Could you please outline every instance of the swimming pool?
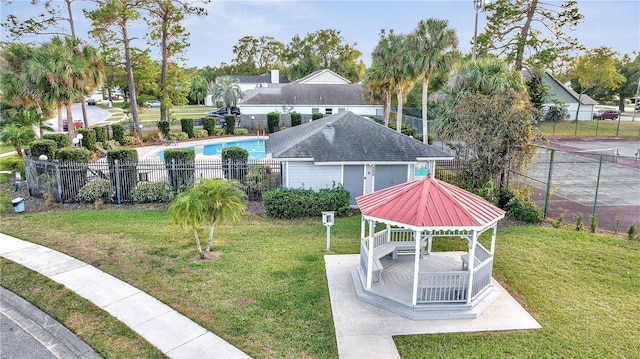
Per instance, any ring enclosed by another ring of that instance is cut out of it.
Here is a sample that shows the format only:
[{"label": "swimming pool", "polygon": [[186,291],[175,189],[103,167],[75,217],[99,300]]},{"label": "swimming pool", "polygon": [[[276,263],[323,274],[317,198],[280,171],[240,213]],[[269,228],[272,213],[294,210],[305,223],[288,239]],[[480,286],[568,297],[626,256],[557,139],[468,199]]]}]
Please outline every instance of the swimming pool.
[{"label": "swimming pool", "polygon": [[[189,148],[194,150],[196,154],[196,158],[216,158],[215,156],[221,157],[222,149],[229,147],[239,147],[245,149],[249,154],[249,159],[262,159],[267,158],[265,151],[265,139],[250,139],[251,140],[228,141],[230,142],[206,144],[194,146],[188,146],[183,148]],[[164,160],[164,150],[157,153],[158,158]]]}]

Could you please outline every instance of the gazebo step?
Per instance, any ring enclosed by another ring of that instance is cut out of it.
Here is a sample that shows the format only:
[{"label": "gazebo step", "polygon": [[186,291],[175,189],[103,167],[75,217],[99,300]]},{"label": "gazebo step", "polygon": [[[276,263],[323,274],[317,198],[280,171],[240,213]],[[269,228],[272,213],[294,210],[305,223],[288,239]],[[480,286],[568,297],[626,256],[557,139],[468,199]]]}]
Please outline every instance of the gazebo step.
[{"label": "gazebo step", "polygon": [[352,278],[358,299],[406,318],[413,320],[459,319],[473,319],[477,318],[479,314],[496,300],[499,295],[498,291],[493,288],[486,291],[481,298],[476,299],[471,305],[465,303],[437,304],[424,304],[414,307],[409,304],[402,303],[393,299],[384,297],[370,291],[366,290],[356,267],[352,272]]}]

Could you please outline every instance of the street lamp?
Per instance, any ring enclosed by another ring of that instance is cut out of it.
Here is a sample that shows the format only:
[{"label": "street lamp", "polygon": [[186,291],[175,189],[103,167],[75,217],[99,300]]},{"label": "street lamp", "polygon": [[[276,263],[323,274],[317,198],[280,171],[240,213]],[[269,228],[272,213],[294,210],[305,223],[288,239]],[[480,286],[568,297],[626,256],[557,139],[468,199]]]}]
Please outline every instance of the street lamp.
[{"label": "street lamp", "polygon": [[82,143],[83,135],[84,134],[78,133],[74,139],[73,142],[75,144],[79,143],[80,145],[80,147],[82,147]]},{"label": "street lamp", "polygon": [[489,3],[489,0],[473,0],[474,4],[475,12],[475,17],[474,34],[473,41],[472,60],[476,60],[477,40],[478,15],[479,11],[479,10],[483,8],[485,4]]}]

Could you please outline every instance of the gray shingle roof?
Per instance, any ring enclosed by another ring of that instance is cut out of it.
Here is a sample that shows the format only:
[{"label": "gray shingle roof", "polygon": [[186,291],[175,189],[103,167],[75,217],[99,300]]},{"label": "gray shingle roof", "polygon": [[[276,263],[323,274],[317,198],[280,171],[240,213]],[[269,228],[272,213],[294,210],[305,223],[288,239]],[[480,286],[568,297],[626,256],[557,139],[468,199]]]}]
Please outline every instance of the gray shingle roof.
[{"label": "gray shingle roof", "polygon": [[[262,74],[258,76],[240,75],[224,75],[237,79],[239,83],[271,83],[271,74],[267,73],[268,74]],[[288,83],[289,81],[288,76],[279,76],[279,83]]]},{"label": "gray shingle roof", "polygon": [[266,142],[266,153],[271,153],[273,158],[311,158],[316,162],[417,162],[419,158],[449,159],[453,157],[445,153],[367,118],[355,114],[351,112],[338,113],[315,121],[306,123],[272,134]]},{"label": "gray shingle roof", "polygon": [[370,105],[364,98],[364,89],[362,84],[288,84],[280,88],[280,93],[258,93],[242,102],[243,104],[264,105],[280,105],[284,104],[291,105],[342,105],[347,106]]}]

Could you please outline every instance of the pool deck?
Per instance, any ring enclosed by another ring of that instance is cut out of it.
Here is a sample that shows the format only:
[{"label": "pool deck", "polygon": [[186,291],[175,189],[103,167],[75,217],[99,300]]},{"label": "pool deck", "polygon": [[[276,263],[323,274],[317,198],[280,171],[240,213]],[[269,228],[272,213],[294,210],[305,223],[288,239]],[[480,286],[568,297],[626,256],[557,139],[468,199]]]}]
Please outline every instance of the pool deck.
[{"label": "pool deck", "polygon": [[257,136],[253,135],[251,136],[239,136],[217,137],[198,140],[187,140],[179,142],[177,146],[171,145],[153,145],[136,148],[138,152],[139,159],[148,158],[165,149],[170,148],[190,147],[203,145],[247,140],[268,139],[268,136]]}]

